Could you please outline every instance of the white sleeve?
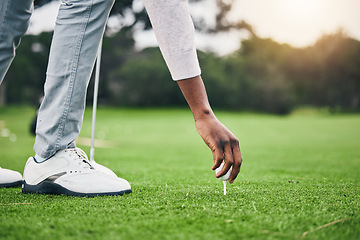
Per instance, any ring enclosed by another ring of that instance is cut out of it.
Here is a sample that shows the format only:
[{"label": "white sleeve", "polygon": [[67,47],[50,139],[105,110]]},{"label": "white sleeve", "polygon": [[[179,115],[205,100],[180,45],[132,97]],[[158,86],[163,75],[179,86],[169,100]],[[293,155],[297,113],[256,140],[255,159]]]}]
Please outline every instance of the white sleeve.
[{"label": "white sleeve", "polygon": [[188,0],[144,0],[145,6],[157,38],[160,49],[174,81],[178,80],[185,79],[200,75],[201,72],[197,56],[194,40],[195,32],[193,22],[190,16],[188,6]]}]

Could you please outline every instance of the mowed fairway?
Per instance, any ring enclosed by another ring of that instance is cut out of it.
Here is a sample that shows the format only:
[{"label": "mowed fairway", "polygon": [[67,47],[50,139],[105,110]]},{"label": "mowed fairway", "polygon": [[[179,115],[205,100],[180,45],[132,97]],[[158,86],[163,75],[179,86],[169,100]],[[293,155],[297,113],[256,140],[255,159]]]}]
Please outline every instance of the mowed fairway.
[{"label": "mowed fairway", "polygon": [[[213,162],[211,153],[196,132],[190,110],[138,110],[99,108],[96,129],[97,145],[95,151],[95,159],[113,170],[118,175],[130,181],[133,190],[132,194],[120,197],[106,197],[84,198],[47,195],[23,195],[20,188],[0,189],[0,239],[208,239],[360,239],[360,115],[332,115],[317,113],[300,113],[284,117],[216,111],[218,118],[239,138],[244,160],[240,175],[233,185],[228,185],[228,195],[224,196],[221,181],[215,178],[211,167]],[[0,108],[0,166],[22,171],[27,158],[32,155],[33,137],[28,134],[29,124],[35,110],[23,107]],[[91,108],[86,111],[84,123],[78,145],[89,153],[88,139],[91,135]]]}]

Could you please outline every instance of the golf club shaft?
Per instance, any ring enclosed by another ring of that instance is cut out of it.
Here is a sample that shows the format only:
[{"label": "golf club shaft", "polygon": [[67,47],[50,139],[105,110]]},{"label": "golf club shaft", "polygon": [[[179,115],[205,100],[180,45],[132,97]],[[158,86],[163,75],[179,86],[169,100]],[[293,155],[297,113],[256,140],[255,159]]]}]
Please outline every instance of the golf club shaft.
[{"label": "golf club shaft", "polygon": [[101,55],[102,49],[102,39],[101,39],[98,50],[97,55],[96,65],[95,74],[94,90],[93,101],[92,123],[91,143],[90,154],[90,161],[94,161],[94,150],[95,152],[94,146],[95,134],[96,114],[97,107],[98,91],[99,82],[100,72]]}]

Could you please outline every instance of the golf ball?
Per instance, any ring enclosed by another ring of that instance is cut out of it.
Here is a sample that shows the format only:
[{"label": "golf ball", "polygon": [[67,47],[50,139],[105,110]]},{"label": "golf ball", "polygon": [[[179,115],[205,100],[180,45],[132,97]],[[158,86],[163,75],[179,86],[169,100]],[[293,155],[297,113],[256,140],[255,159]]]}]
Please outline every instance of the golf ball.
[{"label": "golf ball", "polygon": [[[228,172],[222,176],[220,177],[218,178],[223,181],[227,181],[229,179],[232,168],[232,166],[231,166]],[[224,165],[224,163],[225,162],[221,163],[221,165],[217,168],[216,168],[215,172],[216,170],[216,174],[221,171]]]}]

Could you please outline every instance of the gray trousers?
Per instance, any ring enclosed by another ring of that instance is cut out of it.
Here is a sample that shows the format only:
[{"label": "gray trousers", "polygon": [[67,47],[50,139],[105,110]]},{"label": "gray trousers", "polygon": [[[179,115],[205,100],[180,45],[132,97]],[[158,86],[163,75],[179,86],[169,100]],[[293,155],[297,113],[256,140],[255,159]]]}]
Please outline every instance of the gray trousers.
[{"label": "gray trousers", "polygon": [[[75,140],[79,134],[82,124],[85,105],[86,92],[96,57],[97,50],[104,31],[107,20],[114,0],[62,0],[55,26],[51,47],[44,91],[44,98],[39,110],[34,149],[37,155],[47,158],[55,154],[58,150],[70,147],[75,147]],[[16,48],[20,41],[21,36],[26,32],[33,7],[33,0],[0,0],[0,76],[2,80],[14,57]]]}]

